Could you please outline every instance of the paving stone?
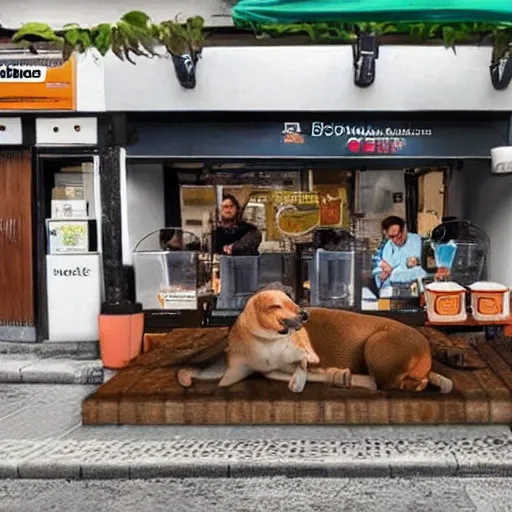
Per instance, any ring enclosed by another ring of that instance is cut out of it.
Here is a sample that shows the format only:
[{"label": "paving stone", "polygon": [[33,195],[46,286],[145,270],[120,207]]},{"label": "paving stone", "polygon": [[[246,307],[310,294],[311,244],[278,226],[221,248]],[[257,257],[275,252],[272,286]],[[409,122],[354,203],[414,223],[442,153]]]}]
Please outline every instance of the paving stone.
[{"label": "paving stone", "polygon": [[38,358],[31,355],[28,358],[26,354],[10,354],[8,355],[0,355],[0,383],[44,383],[67,384],[102,384],[104,380],[103,366],[101,360],[76,360],[65,358]]},{"label": "paving stone", "polygon": [[94,439],[111,440],[146,440],[163,441],[193,438],[200,439],[235,440],[258,439],[278,439],[282,440],[303,438],[311,440],[343,440],[373,438],[395,440],[405,439],[406,440],[426,438],[441,441],[460,438],[471,439],[477,437],[503,435],[507,436],[511,432],[509,427],[493,425],[485,426],[425,426],[420,428],[401,426],[391,427],[373,426],[369,427],[333,426],[324,425],[317,427],[313,426],[287,425],[277,427],[273,426],[197,426],[193,425],[181,426],[92,426],[86,425],[66,436],[78,440]]},{"label": "paving stone", "polygon": [[29,460],[27,461],[23,461],[18,464],[18,477],[28,479],[81,479],[81,468],[79,463],[73,462],[64,462],[60,461],[57,463],[40,460],[33,461]]},{"label": "paving stone", "polygon": [[9,356],[11,357],[2,356],[0,359],[0,382],[9,383],[18,383],[22,381],[22,369],[29,366],[35,362],[35,359],[21,356]]},{"label": "paving stone", "polygon": [[152,463],[134,463],[130,465],[129,472],[130,478],[135,479],[168,478],[166,477],[181,478],[196,478],[200,477],[215,478],[225,478],[230,476],[228,463],[223,461],[212,461],[207,466],[203,464],[199,464],[193,461],[182,462],[178,464]]},{"label": "paving stone", "polygon": [[[107,478],[109,466],[119,475],[129,473],[131,478],[142,478],[170,476],[182,478],[186,467],[194,476],[225,476],[229,464],[229,476],[235,477],[284,475],[291,477],[312,476],[349,477],[368,476],[431,476],[476,475],[509,476],[512,463],[512,450],[506,439],[484,438],[470,441],[462,439],[445,442],[430,440],[393,441],[365,439],[349,441],[266,440],[226,441],[193,439],[162,442],[148,441],[83,441],[61,440],[46,443],[45,447],[31,454],[20,463],[20,476],[25,477],[76,478],[82,467],[82,478],[89,478],[96,474]],[[463,466],[456,460],[460,449],[474,453]],[[481,464],[489,469],[490,473],[482,473]],[[488,447],[482,452],[478,451],[483,445]],[[501,471],[494,470],[500,462]]]},{"label": "paving stone", "polygon": [[35,441],[17,441],[5,440],[0,442],[0,479],[11,478],[18,478],[19,476],[18,470],[20,461],[27,459],[30,455],[34,455],[44,446],[40,443]]},{"label": "paving stone", "polygon": [[29,383],[81,384],[99,384],[103,383],[103,367],[100,360],[94,361],[77,361],[69,359],[42,359],[34,362],[22,368],[21,373],[22,382]]},{"label": "paving stone", "polygon": [[40,358],[56,358],[65,357],[78,360],[91,359],[99,359],[99,342],[53,342],[45,341],[41,343],[31,342],[12,342],[0,341],[0,354],[13,355],[22,355]]},{"label": "paving stone", "polygon": [[[26,384],[22,385],[13,385],[8,399],[0,391],[0,411],[5,401],[10,409],[10,414],[3,417],[0,413],[0,439],[23,440],[43,440],[49,438],[56,438],[67,433],[81,425],[81,416],[80,409],[82,400],[97,388],[93,386],[61,386],[48,384],[40,385]],[[16,396],[20,397],[19,408],[15,410]],[[0,390],[5,390],[7,385],[2,385]]]},{"label": "paving stone", "polygon": [[30,407],[33,403],[34,391],[28,386],[20,386],[6,383],[2,383],[0,386],[0,420],[13,414],[26,407]]},{"label": "paving stone", "polygon": [[90,512],[101,510],[112,512],[128,512],[144,510],[159,512],[173,511],[180,512],[190,512],[199,510],[241,512],[313,512],[326,510],[356,512],[381,512],[385,510],[396,512],[473,512],[510,511],[512,500],[512,479],[474,478],[327,478],[199,478],[77,481],[53,480],[0,480],[0,502],[4,510],[11,512],[23,512],[35,510],[45,512],[65,510],[69,512]]},{"label": "paving stone", "polygon": [[504,477],[512,474],[512,433],[508,426],[467,426],[410,428],[406,427],[344,427],[334,426],[232,427],[193,427],[80,427],[80,410],[83,399],[95,390],[96,386],[0,384],[0,478],[28,478],[145,479],[157,477],[226,477],[239,478],[271,475],[298,478],[306,476],[337,478],[342,477],[405,477],[493,475]]},{"label": "paving stone", "polygon": [[94,463],[88,464],[80,463],[80,474],[83,479],[99,480],[108,479],[126,479],[130,478],[130,466],[123,464],[114,464],[106,465],[103,463],[96,464]]}]

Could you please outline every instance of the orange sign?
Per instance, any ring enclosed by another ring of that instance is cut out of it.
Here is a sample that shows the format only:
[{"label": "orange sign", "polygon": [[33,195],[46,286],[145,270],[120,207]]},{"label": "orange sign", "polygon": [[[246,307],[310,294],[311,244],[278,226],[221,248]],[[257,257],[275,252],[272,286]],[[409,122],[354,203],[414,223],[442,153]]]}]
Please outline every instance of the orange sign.
[{"label": "orange sign", "polygon": [[7,57],[0,57],[0,111],[5,110],[76,110],[76,62],[74,56],[64,63],[60,55],[50,54],[40,54],[36,56],[20,56],[11,55]]}]

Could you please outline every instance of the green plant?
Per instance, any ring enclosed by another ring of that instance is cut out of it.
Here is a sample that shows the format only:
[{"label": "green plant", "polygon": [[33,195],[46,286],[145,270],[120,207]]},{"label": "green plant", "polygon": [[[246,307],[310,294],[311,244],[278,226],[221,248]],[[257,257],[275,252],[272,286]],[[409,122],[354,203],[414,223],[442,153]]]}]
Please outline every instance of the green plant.
[{"label": "green plant", "polygon": [[[199,16],[188,18],[183,24],[176,19],[153,23],[147,14],[141,11],[130,11],[115,24],[103,23],[91,28],[83,28],[76,24],[68,24],[61,30],[54,31],[48,24],[31,22],[24,25],[12,36],[12,41],[37,51],[33,44],[41,40],[50,42],[60,47],[66,60],[74,51],[81,53],[95,47],[104,56],[110,49],[119,58],[134,63],[132,56],[156,57],[158,46],[163,46],[168,53],[175,56],[189,54],[193,57],[200,53],[204,42],[204,20]],[[257,37],[268,37],[277,38],[295,35],[306,35],[312,42],[349,42],[354,41],[358,30],[372,32],[379,36],[407,36],[412,42],[422,42],[442,40],[445,46],[455,51],[457,44],[474,41],[475,43],[487,41],[493,45],[493,62],[497,61],[505,55],[512,41],[512,24],[470,23],[370,23],[319,22],[321,23],[301,23],[266,25],[249,24],[239,28],[253,30]]]},{"label": "green plant", "polygon": [[307,35],[312,42],[350,42],[356,39],[357,30],[375,33],[378,36],[387,36],[391,35],[406,36],[412,41],[419,42],[424,42],[441,39],[446,47],[452,48],[455,53],[457,44],[471,41],[482,42],[487,40],[493,44],[493,61],[498,60],[504,55],[512,40],[512,24],[469,23],[377,23],[366,22],[360,23],[322,22],[320,23],[307,23],[264,25],[251,24],[244,27],[253,30],[260,37],[269,37],[276,38],[294,35]]},{"label": "green plant", "polygon": [[118,22],[113,24],[103,23],[91,28],[84,28],[74,23],[65,25],[62,30],[53,30],[49,25],[36,22],[30,22],[23,25],[12,37],[13,42],[29,48],[37,53],[34,43],[38,41],[47,41],[61,48],[65,61],[69,58],[73,52],[83,53],[95,47],[103,57],[110,50],[120,59],[135,63],[132,56],[154,57],[159,56],[157,50],[159,46],[165,47],[166,51],[173,55],[191,54],[196,55],[201,51],[204,40],[204,19],[199,16],[188,18],[183,24],[176,19],[153,24],[148,15],[141,11],[131,11],[123,16]]}]

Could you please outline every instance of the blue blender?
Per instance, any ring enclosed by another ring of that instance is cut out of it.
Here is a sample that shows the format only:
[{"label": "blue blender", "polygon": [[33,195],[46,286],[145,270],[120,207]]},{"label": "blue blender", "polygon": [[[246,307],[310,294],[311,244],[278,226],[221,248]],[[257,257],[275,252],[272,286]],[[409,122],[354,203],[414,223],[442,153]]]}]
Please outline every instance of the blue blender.
[{"label": "blue blender", "polygon": [[435,263],[437,268],[441,268],[441,267],[450,269],[452,268],[457,250],[457,244],[451,239],[448,243],[438,243],[434,244],[434,251]]}]

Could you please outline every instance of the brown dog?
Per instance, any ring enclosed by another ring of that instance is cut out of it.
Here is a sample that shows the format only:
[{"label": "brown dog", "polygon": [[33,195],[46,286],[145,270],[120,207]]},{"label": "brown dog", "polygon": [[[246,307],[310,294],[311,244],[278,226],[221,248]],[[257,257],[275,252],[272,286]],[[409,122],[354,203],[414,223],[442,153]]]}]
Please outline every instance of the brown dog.
[{"label": "brown dog", "polygon": [[302,392],[306,382],[322,382],[341,387],[361,387],[369,389],[422,391],[430,383],[439,387],[443,393],[451,392],[452,384],[450,380],[431,371],[432,357],[427,339],[416,329],[386,318],[321,308],[312,308],[307,311],[303,310],[281,291],[264,290],[251,297],[228,335],[227,357],[206,369],[184,368],[178,371],[178,380],[183,387],[191,386],[193,379],[207,380],[220,379],[219,386],[230,386],[258,371],[270,379],[288,382],[291,391]]}]

